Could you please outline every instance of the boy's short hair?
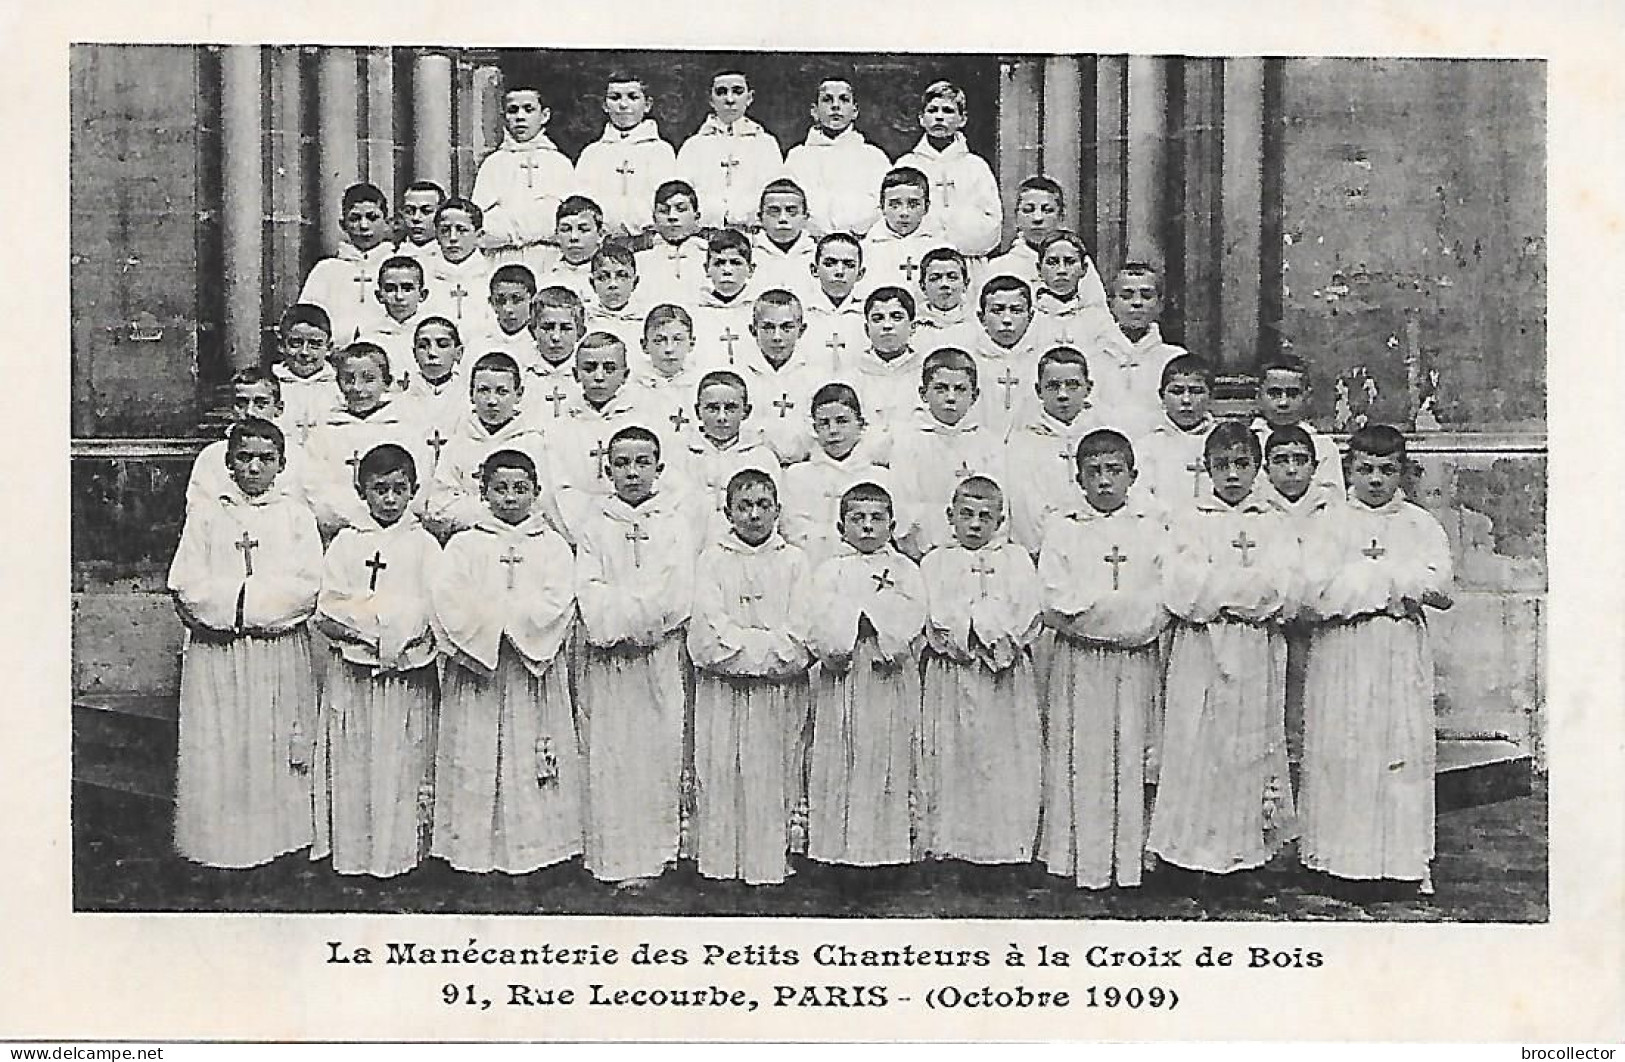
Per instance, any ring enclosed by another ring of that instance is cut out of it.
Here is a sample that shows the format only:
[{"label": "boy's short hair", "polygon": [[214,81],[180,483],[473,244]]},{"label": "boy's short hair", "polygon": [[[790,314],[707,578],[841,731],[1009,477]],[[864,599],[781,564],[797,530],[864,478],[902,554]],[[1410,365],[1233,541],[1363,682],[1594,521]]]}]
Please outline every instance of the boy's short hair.
[{"label": "boy's short hair", "polygon": [[409,482],[415,487],[418,483],[416,465],[409,451],[396,443],[382,443],[368,450],[357,466],[356,481],[358,487],[375,477],[397,471],[406,471]]},{"label": "boy's short hair", "polygon": [[650,310],[644,319],[643,332],[645,337],[663,325],[674,321],[685,325],[692,339],[694,328],[692,317],[684,307],[671,303],[663,303]]},{"label": "boy's short hair", "polygon": [[763,187],[759,199],[759,206],[769,194],[787,193],[797,195],[801,200],[804,211],[807,205],[807,196],[805,190],[794,180],[788,177],[780,177],[769,182]]},{"label": "boy's short hair", "polygon": [[556,210],[555,217],[556,223],[561,222],[567,218],[584,214],[590,215],[598,227],[603,228],[603,211],[600,205],[589,197],[577,193],[563,198]]},{"label": "boy's short hair", "polygon": [[253,365],[236,371],[230,378],[231,387],[265,386],[269,388],[275,401],[281,404],[282,398],[281,383],[274,373],[259,365]]},{"label": "boy's short hair", "polygon": [[963,496],[992,500],[998,502],[1002,507],[1004,503],[1004,492],[1001,486],[991,477],[983,475],[973,475],[960,482],[955,488],[951,496],[950,504],[955,503]]},{"label": "boy's short hair", "polygon": [[331,339],[332,333],[331,317],[323,307],[310,303],[294,303],[284,310],[279,321],[278,334],[285,337],[294,325],[302,324],[317,328]]},{"label": "boy's short hair", "polygon": [[743,233],[736,229],[724,227],[713,232],[707,240],[705,261],[708,265],[712,257],[727,251],[735,251],[741,254],[747,263],[753,262],[753,250],[750,239]]},{"label": "boy's short hair", "polygon": [[859,237],[849,232],[838,231],[827,233],[819,238],[815,246],[814,257],[814,264],[821,258],[826,247],[832,243],[844,243],[857,250],[859,263],[861,266],[864,256],[863,246]]},{"label": "boy's short hair", "polygon": [[738,390],[743,400],[749,403],[749,393],[748,386],[743,376],[738,373],[728,370],[715,370],[704,373],[696,387],[696,401],[711,386],[727,386]]},{"label": "boy's short hair", "polygon": [[616,69],[609,72],[603,79],[604,88],[607,93],[608,86],[613,84],[636,83],[645,94],[649,96],[649,89],[645,78],[625,69]]},{"label": "boy's short hair", "polygon": [[887,301],[894,301],[901,304],[912,322],[916,316],[916,305],[913,295],[900,286],[887,285],[876,288],[865,298],[863,309],[866,318],[876,304]]},{"label": "boy's short hair", "polygon": [[575,354],[578,358],[582,351],[594,349],[620,348],[623,361],[627,358],[626,344],[620,337],[610,332],[602,330],[595,330],[584,335],[577,345]]},{"label": "boy's short hair", "polygon": [[1383,424],[1371,424],[1358,429],[1350,435],[1347,445],[1347,457],[1357,452],[1371,456],[1382,457],[1398,456],[1404,464],[1408,464],[1406,437],[1400,430],[1392,426]]},{"label": "boy's short hair", "polygon": [[1266,455],[1276,448],[1289,445],[1299,445],[1307,448],[1312,458],[1316,452],[1312,438],[1302,426],[1295,424],[1272,428],[1264,443],[1263,450]]},{"label": "boy's short hair", "polygon": [[883,502],[891,512],[895,513],[895,505],[891,494],[884,486],[872,481],[863,481],[849,488],[841,495],[838,512],[841,518],[845,517],[851,505],[860,502],[876,501]]},{"label": "boy's short hair", "polygon": [[752,314],[754,319],[756,309],[764,306],[785,308],[793,307],[799,310],[803,308],[800,298],[792,291],[782,288],[773,288],[759,294],[753,303]]},{"label": "boy's short hair", "polygon": [[397,255],[386,258],[379,267],[378,276],[380,283],[386,271],[411,269],[418,277],[418,285],[421,289],[426,286],[426,274],[421,263],[417,259],[402,255]]},{"label": "boy's short hair", "polygon": [[1126,465],[1132,471],[1135,467],[1135,455],[1132,443],[1123,433],[1110,429],[1096,429],[1084,435],[1079,441],[1075,455],[1075,464],[1080,471],[1084,460],[1088,458],[1115,454],[1123,457]]},{"label": "boy's short hair", "polygon": [[286,460],[286,441],[284,433],[276,424],[266,419],[252,416],[236,422],[228,429],[226,441],[226,453],[228,458],[239,450],[243,441],[252,438],[266,439],[272,442],[279,457]]},{"label": "boy's short hair", "polygon": [[661,444],[657,433],[639,425],[631,425],[620,429],[613,433],[605,446],[605,452],[606,456],[612,451],[617,443],[626,442],[643,442],[651,444],[654,449],[656,460],[659,461],[661,456]]},{"label": "boy's short hair", "polygon": [[1028,308],[1031,309],[1033,302],[1033,288],[1022,278],[1007,274],[1001,274],[993,277],[983,284],[978,294],[978,314],[985,313],[990,299],[994,295],[1006,292],[1018,292],[1022,294]]},{"label": "boy's short hair", "polygon": [[500,97],[505,100],[508,96],[520,93],[531,93],[537,97],[538,105],[545,108],[548,104],[540,89],[531,83],[522,82],[504,87]]},{"label": "boy's short hair", "polygon": [[1063,188],[1056,180],[1041,174],[1027,177],[1018,184],[1017,197],[1018,202],[1022,193],[1032,191],[1046,193],[1055,197],[1060,208],[1064,210],[1065,206],[1065,193]]},{"label": "boy's short hair", "polygon": [[1040,261],[1052,246],[1062,243],[1068,243],[1074,246],[1078,251],[1080,258],[1088,258],[1088,250],[1081,237],[1072,231],[1063,229],[1051,234],[1043,239],[1038,246],[1037,255]]},{"label": "boy's short hair", "polygon": [[533,271],[525,265],[517,263],[509,263],[500,266],[492,272],[488,287],[490,291],[494,292],[498,284],[507,283],[520,284],[531,296],[537,292],[537,283]]},{"label": "boy's short hair", "polygon": [[1085,380],[1092,380],[1087,358],[1081,351],[1069,346],[1056,346],[1045,351],[1039,358],[1036,369],[1035,380],[1042,381],[1045,369],[1053,365],[1076,365],[1082,368]]},{"label": "boy's short hair", "polygon": [[942,79],[931,83],[923,92],[921,108],[922,112],[932,101],[941,98],[946,98],[956,106],[962,114],[967,114],[966,107],[966,93],[952,81]]},{"label": "boy's short hair", "polygon": [[542,311],[546,309],[564,309],[570,311],[578,329],[584,329],[586,317],[584,304],[581,298],[573,289],[560,285],[554,285],[540,289],[531,299],[531,321],[533,325],[538,322]]},{"label": "boy's short hair", "polygon": [[468,215],[475,229],[483,230],[483,210],[471,200],[463,197],[448,197],[437,209],[434,216],[434,222],[437,226],[444,215],[450,212],[459,211]]},{"label": "boy's short hair", "polygon": [[533,459],[522,451],[510,448],[496,450],[486,458],[480,466],[479,477],[482,486],[490,482],[496,471],[503,469],[517,469],[525,473],[534,485],[539,486],[539,476]]},{"label": "boy's short hair", "polygon": [[390,208],[387,198],[379,187],[371,183],[362,182],[347,186],[341,197],[341,212],[346,213],[357,204],[370,203],[378,205],[383,212],[388,213]]},{"label": "boy's short hair", "polygon": [[880,186],[879,195],[883,200],[887,191],[895,187],[912,187],[920,190],[928,206],[930,202],[930,181],[926,174],[918,168],[910,166],[898,166],[888,171],[883,178]]},{"label": "boy's short hair", "polygon": [[738,494],[747,488],[765,486],[773,496],[776,504],[778,500],[778,486],[773,476],[762,468],[745,468],[733,474],[725,486],[724,501],[725,506],[731,505]]},{"label": "boy's short hair", "polygon": [[920,274],[922,278],[930,267],[940,262],[949,262],[957,266],[963,278],[968,285],[969,277],[968,263],[964,255],[955,248],[946,246],[939,246],[930,250],[922,257],[920,265]]},{"label": "boy's short hair", "polygon": [[1247,425],[1239,421],[1227,420],[1219,423],[1210,431],[1204,442],[1203,451],[1203,461],[1204,465],[1210,461],[1215,454],[1224,449],[1240,447],[1250,453],[1256,464],[1262,464],[1262,450],[1256,433]]},{"label": "boy's short hair", "polygon": [[426,191],[435,193],[438,200],[444,201],[448,195],[445,189],[438,183],[432,180],[422,179],[410,182],[402,191],[402,199],[407,193]]},{"label": "boy's short hair", "polygon": [[474,376],[481,372],[500,372],[508,374],[513,378],[517,389],[523,386],[521,370],[513,357],[509,353],[499,351],[486,353],[477,359],[469,373],[470,388],[472,388]]},{"label": "boy's short hair", "polygon": [[861,402],[854,388],[847,384],[838,382],[831,382],[818,387],[811,398],[810,409],[814,412],[823,405],[839,404],[849,408],[862,422],[863,414]]},{"label": "boy's short hair", "polygon": [[595,272],[605,263],[613,262],[624,265],[636,273],[637,269],[635,255],[631,247],[626,241],[618,239],[605,240],[589,261],[589,272]]},{"label": "boy's short hair", "polygon": [[1271,371],[1287,372],[1298,376],[1307,389],[1309,381],[1309,370],[1307,364],[1301,359],[1291,354],[1274,354],[1265,359],[1260,365],[1258,375],[1260,388],[1262,387],[1264,378]]},{"label": "boy's short hair", "polygon": [[414,329],[413,336],[414,342],[426,327],[437,326],[447,329],[451,334],[454,341],[461,347],[462,339],[460,329],[451,319],[443,316],[430,316],[418,323]]},{"label": "boy's short hair", "polygon": [[1118,276],[1126,274],[1130,276],[1149,276],[1154,280],[1157,294],[1160,298],[1164,293],[1164,273],[1162,268],[1156,264],[1146,259],[1138,259],[1130,258],[1121,263],[1113,275],[1113,285]]},{"label": "boy's short hair", "polygon": [[952,347],[942,347],[931,352],[924,360],[921,371],[921,387],[929,385],[934,375],[943,371],[964,371],[968,376],[973,392],[977,391],[979,387],[977,367],[973,358],[964,350]]},{"label": "boy's short hair", "polygon": [[653,197],[653,205],[658,208],[663,205],[672,198],[679,195],[686,196],[698,210],[699,198],[695,189],[690,183],[679,179],[671,179],[663,182],[657,187]]},{"label": "boy's short hair", "polygon": [[1214,376],[1213,370],[1207,361],[1197,355],[1185,354],[1171,359],[1163,368],[1159,382],[1158,391],[1159,395],[1165,390],[1173,379],[1178,376],[1192,376],[1200,378],[1206,387],[1212,388]]},{"label": "boy's short hair", "polygon": [[375,342],[359,341],[345,346],[332,357],[335,369],[341,368],[348,361],[359,359],[370,359],[377,363],[381,370],[382,378],[387,385],[394,382],[387,352]]}]

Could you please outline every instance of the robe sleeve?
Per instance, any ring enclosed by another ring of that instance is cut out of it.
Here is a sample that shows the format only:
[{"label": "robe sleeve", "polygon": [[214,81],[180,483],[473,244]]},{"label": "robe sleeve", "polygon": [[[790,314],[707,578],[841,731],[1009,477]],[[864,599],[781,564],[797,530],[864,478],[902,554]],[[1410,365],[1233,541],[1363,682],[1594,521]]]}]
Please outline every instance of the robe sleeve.
[{"label": "robe sleeve", "polygon": [[279,534],[287,537],[279,544],[279,563],[256,566],[254,574],[245,580],[243,599],[243,621],[245,629],[270,633],[281,633],[302,624],[314,613],[321,584],[322,548],[314,517],[304,505],[290,502],[281,516]]},{"label": "robe sleeve", "polygon": [[1453,580],[1452,561],[1448,540],[1442,527],[1432,515],[1420,507],[1410,506],[1405,511],[1405,540],[1393,567],[1396,594],[1419,602],[1427,594],[1448,594]]},{"label": "robe sleeve", "polygon": [[[701,558],[695,581],[694,606],[687,633],[687,644],[695,665],[725,675],[781,677],[797,673],[808,665],[807,652],[802,640],[792,629],[772,630],[740,624],[727,607],[728,586],[710,551]],[[804,569],[799,559],[786,558],[791,570],[786,575],[792,605],[799,600]]]},{"label": "robe sleeve", "polygon": [[400,573],[402,578],[390,580],[388,590],[378,594],[376,608],[380,622],[380,648],[382,660],[406,668],[422,666],[432,660],[434,649],[428,594],[428,579],[432,570],[434,556],[440,552],[440,546],[427,531],[416,535],[411,557],[416,563],[411,571]]},{"label": "robe sleeve", "polygon": [[949,243],[968,256],[988,255],[997,248],[1002,239],[1003,207],[996,181],[986,161],[977,156],[970,156],[974,164],[962,166],[960,176],[968,178],[965,188],[956,187],[948,205],[940,214],[943,233]]},{"label": "robe sleeve", "polygon": [[[653,577],[617,583],[608,579],[606,558],[591,534],[582,539],[576,561],[576,593],[589,643],[606,648],[623,642],[650,646],[688,618],[694,558],[681,555],[661,573],[650,572]],[[677,543],[664,543],[652,548],[688,550],[688,536],[682,533]]]},{"label": "robe sleeve", "polygon": [[[1037,570],[1046,622],[1062,633],[1075,638],[1126,647],[1140,647],[1155,639],[1167,625],[1169,614],[1163,606],[1161,575],[1168,546],[1166,531],[1148,526],[1134,544],[1137,549],[1152,552],[1153,578],[1114,590],[1102,579],[1081,578],[1076,566],[1086,560],[1076,554],[1077,539],[1062,529],[1047,539]],[[1085,535],[1082,541],[1089,547],[1101,545]],[[1052,525],[1059,529],[1066,516],[1059,516]]]},{"label": "robe sleeve", "polygon": [[988,596],[977,601],[971,608],[972,626],[985,643],[1000,638],[1009,638],[1017,647],[1029,644],[1036,638],[1041,628],[1040,592],[1037,574],[1031,560],[1020,546],[1001,547]]},{"label": "robe sleeve", "polygon": [[542,545],[527,550],[526,566],[532,566],[517,595],[517,605],[507,627],[508,637],[524,658],[528,669],[540,676],[554,663],[563,649],[577,614],[573,580],[573,561],[567,544],[558,536],[546,535]]},{"label": "robe sleeve", "polygon": [[1164,603],[1168,611],[1180,619],[1190,623],[1201,624],[1213,621],[1223,603],[1221,581],[1198,534],[1191,530],[1176,528],[1172,536],[1171,546],[1163,572]]},{"label": "robe sleeve", "polygon": [[1394,595],[1391,569],[1370,562],[1358,550],[1338,510],[1333,509],[1312,518],[1305,527],[1303,553],[1305,613],[1310,619],[1330,620],[1351,618],[1385,611]]},{"label": "robe sleeve", "polygon": [[[539,188],[520,189],[517,153],[499,150],[491,154],[479,167],[470,197],[483,211],[483,228],[487,242],[496,247],[522,247],[551,240],[555,237],[556,213],[561,200],[557,192],[546,192],[547,186],[555,182],[556,172],[543,172],[543,166],[537,166]],[[557,187],[568,188],[574,184],[573,166],[569,178]],[[556,171],[559,167],[549,166],[547,170]]]},{"label": "robe sleeve", "polygon": [[305,474],[302,493],[323,532],[329,534],[341,528],[359,524],[367,514],[365,504],[355,489],[351,471],[338,452],[339,440],[336,433],[324,425],[313,430],[306,447]]},{"label": "robe sleeve", "polygon": [[969,640],[972,626],[972,609],[966,607],[954,591],[957,581],[947,570],[946,551],[933,551],[923,559],[920,571],[926,594],[927,619],[924,627],[925,643],[933,650],[953,660],[968,661],[971,652]]},{"label": "robe sleeve", "polygon": [[506,618],[507,603],[502,594],[493,591],[478,538],[483,532],[474,529],[452,537],[443,551],[431,557],[429,590],[435,636],[443,652],[457,656],[482,668],[488,673],[495,671]]},{"label": "robe sleeve", "polygon": [[1259,522],[1260,549],[1257,563],[1250,566],[1235,565],[1227,570],[1228,582],[1224,612],[1232,616],[1256,622],[1268,621],[1298,611],[1293,596],[1294,589],[1298,587],[1302,565],[1297,537],[1281,517]]},{"label": "robe sleeve", "polygon": [[878,649],[883,656],[895,660],[916,651],[922,640],[926,618],[926,588],[917,566],[905,559],[900,559],[900,563],[894,566],[895,585],[886,591],[869,595],[863,610],[876,629]]},{"label": "robe sleeve", "polygon": [[805,611],[806,638],[809,649],[820,658],[852,652],[857,642],[858,620],[864,604],[862,593],[850,593],[843,577],[848,564],[845,558],[835,558],[820,564],[811,578]]},{"label": "robe sleeve", "polygon": [[224,521],[217,507],[207,506],[188,513],[177,552],[170,568],[167,584],[180,606],[198,623],[213,630],[227,632],[235,630],[237,600],[244,583],[240,559],[233,556],[237,563],[220,562],[213,555],[210,538],[225,533]]},{"label": "robe sleeve", "polygon": [[362,590],[357,567],[363,562],[356,547],[359,537],[353,529],[345,529],[338,534],[329,546],[323,563],[322,580],[317,602],[318,616],[341,626],[366,642],[366,646],[351,644],[334,645],[345,657],[359,663],[375,663],[378,655],[374,652],[380,637],[380,619],[371,594]]}]

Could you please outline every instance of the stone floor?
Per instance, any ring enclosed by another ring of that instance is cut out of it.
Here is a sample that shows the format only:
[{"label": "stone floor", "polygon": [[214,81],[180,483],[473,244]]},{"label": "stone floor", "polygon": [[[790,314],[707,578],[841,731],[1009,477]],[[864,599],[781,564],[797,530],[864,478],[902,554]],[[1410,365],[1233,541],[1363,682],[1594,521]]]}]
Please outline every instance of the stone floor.
[{"label": "stone floor", "polygon": [[589,878],[576,862],[520,878],[458,873],[437,860],[388,881],[341,877],[297,854],[249,871],[221,871],[190,865],[173,854],[169,844],[170,808],[162,803],[77,785],[74,792],[74,908],[83,911],[407,912],[931,918],[935,917],[1222,920],[1541,922],[1548,918],[1547,804],[1544,780],[1531,795],[1440,814],[1437,833],[1436,895],[1425,899],[1349,893],[1296,867],[1287,857],[1258,872],[1214,882],[1166,869],[1150,874],[1142,889],[1080,892],[1032,870],[1016,874],[938,864],[909,869],[896,880],[855,892],[816,866],[778,888],[757,888],[703,881],[687,863],[636,897],[623,896]]}]

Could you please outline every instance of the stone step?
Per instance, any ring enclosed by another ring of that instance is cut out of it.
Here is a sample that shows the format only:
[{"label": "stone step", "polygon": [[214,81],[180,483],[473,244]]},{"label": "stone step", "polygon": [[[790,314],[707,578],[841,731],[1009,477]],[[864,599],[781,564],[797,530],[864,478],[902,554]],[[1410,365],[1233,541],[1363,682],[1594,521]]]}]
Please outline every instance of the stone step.
[{"label": "stone step", "polygon": [[1436,803],[1439,813],[1493,803],[1528,795],[1532,792],[1534,773],[1534,758],[1513,741],[1501,736],[1487,735],[1468,737],[1440,737],[1437,748],[1436,771]]}]

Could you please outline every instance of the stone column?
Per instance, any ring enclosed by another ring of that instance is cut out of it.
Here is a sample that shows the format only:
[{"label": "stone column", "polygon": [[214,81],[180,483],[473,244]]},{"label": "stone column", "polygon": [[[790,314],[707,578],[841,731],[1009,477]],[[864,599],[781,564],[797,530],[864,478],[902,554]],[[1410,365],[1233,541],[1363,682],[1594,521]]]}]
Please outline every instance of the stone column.
[{"label": "stone column", "polygon": [[223,49],[221,67],[223,235],[226,294],[225,305],[226,354],[233,370],[260,364],[262,356],[261,332],[264,276],[263,261],[264,238],[263,121],[262,56],[259,46],[230,46]]},{"label": "stone column", "polygon": [[[1153,57],[1134,57],[1128,60],[1127,87],[1127,155],[1126,247],[1123,253],[1162,264],[1165,253],[1164,231],[1167,145],[1167,60]],[[1103,269],[1113,269],[1117,263],[1101,265]]]},{"label": "stone column", "polygon": [[333,47],[321,49],[317,77],[318,110],[317,117],[317,154],[319,170],[317,211],[320,253],[327,256],[335,253],[341,240],[340,203],[345,188],[361,180],[357,94],[357,63],[354,49]]},{"label": "stone column", "polygon": [[[1043,141],[1042,172],[1060,185],[1065,193],[1067,206],[1062,224],[1075,231],[1081,228],[1081,204],[1083,188],[1081,173],[1083,106],[1082,64],[1077,56],[1054,56],[1044,60],[1043,107]],[[1005,191],[1013,206],[1016,188],[1012,186]]]},{"label": "stone column", "polygon": [[1264,92],[1265,60],[1258,58],[1224,59],[1223,111],[1221,307],[1222,362],[1227,372],[1247,372],[1254,369],[1259,352],[1262,275],[1263,200]]},{"label": "stone column", "polygon": [[453,124],[452,91],[453,61],[448,53],[424,50],[417,53],[413,61],[412,116],[413,165],[411,180],[432,180],[447,188],[452,186],[451,145]]}]

